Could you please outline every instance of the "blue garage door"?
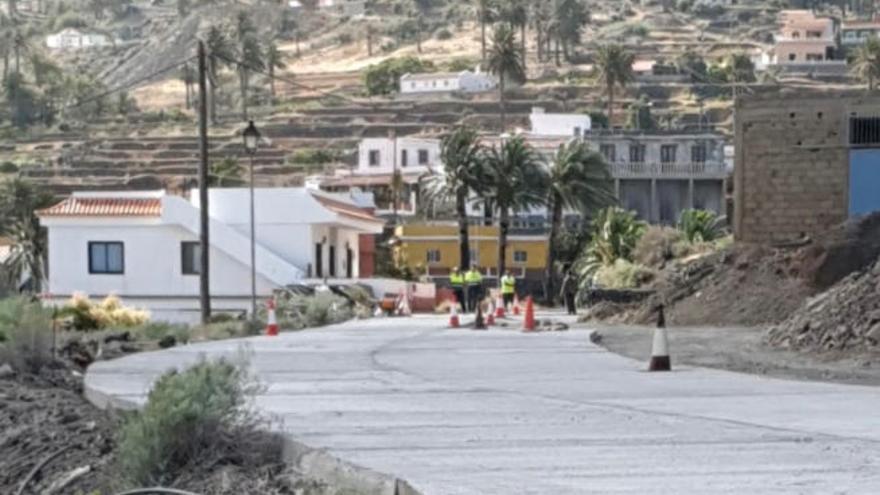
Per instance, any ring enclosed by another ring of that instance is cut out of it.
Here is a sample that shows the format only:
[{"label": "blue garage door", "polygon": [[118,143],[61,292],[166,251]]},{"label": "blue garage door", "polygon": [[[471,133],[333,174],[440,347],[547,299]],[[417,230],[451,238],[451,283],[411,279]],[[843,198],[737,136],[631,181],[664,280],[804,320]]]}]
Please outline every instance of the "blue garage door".
[{"label": "blue garage door", "polygon": [[880,149],[860,149],[850,151],[849,205],[849,216],[855,216],[880,210]]}]

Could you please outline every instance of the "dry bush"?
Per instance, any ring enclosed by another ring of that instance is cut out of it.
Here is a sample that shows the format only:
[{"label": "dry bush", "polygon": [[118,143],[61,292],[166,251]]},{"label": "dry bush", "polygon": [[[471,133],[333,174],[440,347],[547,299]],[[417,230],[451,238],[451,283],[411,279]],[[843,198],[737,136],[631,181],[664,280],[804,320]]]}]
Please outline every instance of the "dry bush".
[{"label": "dry bush", "polygon": [[610,289],[629,289],[636,288],[650,281],[654,278],[654,272],[645,266],[638,264],[634,264],[622,259],[618,259],[611,265],[606,265],[599,268],[595,275],[596,282],[600,287]]},{"label": "dry bush", "polygon": [[687,255],[689,251],[688,243],[683,233],[678,229],[662,226],[650,226],[638,241],[633,252],[633,258],[636,263],[652,268],[661,268],[669,261]]},{"label": "dry bush", "polygon": [[104,300],[97,304],[93,302],[85,295],[81,293],[75,293],[65,306],[61,309],[61,314],[71,318],[73,327],[78,330],[92,330],[108,328],[126,328],[142,325],[149,321],[149,312],[142,310],[125,307],[117,296],[109,295]]},{"label": "dry bush", "polygon": [[0,345],[0,362],[6,363],[19,372],[36,373],[45,366],[54,362],[53,351],[53,326],[51,310],[42,307],[41,303],[21,298],[13,298],[0,301],[0,332],[4,337]]}]

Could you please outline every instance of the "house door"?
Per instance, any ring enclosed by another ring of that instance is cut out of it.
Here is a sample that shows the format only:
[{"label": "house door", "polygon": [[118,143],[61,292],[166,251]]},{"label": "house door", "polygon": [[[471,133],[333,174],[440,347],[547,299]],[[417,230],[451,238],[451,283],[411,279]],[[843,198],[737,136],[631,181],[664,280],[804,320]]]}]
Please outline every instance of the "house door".
[{"label": "house door", "polygon": [[346,248],[346,278],[353,279],[353,250],[350,248]]},{"label": "house door", "polygon": [[315,243],[315,274],[316,278],[323,278],[323,252],[321,243]]},{"label": "house door", "polygon": [[336,277],[336,246],[331,245],[329,248],[329,275],[331,278]]},{"label": "house door", "polygon": [[849,216],[861,215],[880,210],[880,196],[877,192],[880,188],[880,149],[859,149],[850,151],[849,203],[848,208]]}]

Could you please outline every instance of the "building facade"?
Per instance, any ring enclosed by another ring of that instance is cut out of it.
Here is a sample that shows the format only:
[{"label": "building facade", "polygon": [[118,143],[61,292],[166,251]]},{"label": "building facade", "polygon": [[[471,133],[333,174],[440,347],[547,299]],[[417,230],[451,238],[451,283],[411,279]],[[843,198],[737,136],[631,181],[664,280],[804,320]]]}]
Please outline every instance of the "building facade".
[{"label": "building facade", "polygon": [[840,42],[843,47],[850,48],[862,45],[868,38],[880,36],[880,23],[876,19],[871,21],[846,21],[841,24],[840,33]]},{"label": "building facade", "polygon": [[592,129],[590,116],[585,114],[565,113],[547,113],[542,107],[534,107],[530,115],[531,133],[540,136],[559,136],[582,137]]},{"label": "building facade", "polygon": [[832,73],[846,71],[846,63],[837,52],[837,27],[833,19],[825,17],[816,17],[810,10],[784,10],[779,13],[779,30],[776,36],[772,59],[773,64],[789,72],[809,72]]},{"label": "building facade", "polygon": [[[38,212],[41,223],[48,231],[48,291],[51,300],[62,302],[78,291],[97,299],[114,293],[130,304],[150,310],[156,320],[195,321],[199,314],[199,204],[197,194],[190,199],[157,192],[77,193],[56,205]],[[256,251],[257,293],[260,298],[269,297],[275,289],[313,278],[357,278],[360,274],[360,236],[380,233],[384,223],[343,196],[310,191],[300,188],[256,189]],[[243,188],[210,189],[211,272],[210,277],[213,306],[221,311],[247,311],[250,299],[250,252],[249,191]]]},{"label": "building facade", "polygon": [[399,83],[401,94],[441,93],[462,92],[474,92],[489,91],[495,88],[497,83],[491,75],[480,72],[466,71],[457,72],[447,72],[412,74],[406,74],[401,77]]},{"label": "building facade", "polygon": [[735,234],[738,241],[762,243],[786,242],[817,234],[849,218],[880,210],[880,120],[877,111],[880,98],[855,92],[779,94],[739,98],[735,107]]},{"label": "building facade", "polygon": [[82,32],[73,28],[69,28],[46,37],[46,44],[49,49],[56,50],[72,50],[103,47],[112,45],[112,41],[109,36],[103,34]]}]

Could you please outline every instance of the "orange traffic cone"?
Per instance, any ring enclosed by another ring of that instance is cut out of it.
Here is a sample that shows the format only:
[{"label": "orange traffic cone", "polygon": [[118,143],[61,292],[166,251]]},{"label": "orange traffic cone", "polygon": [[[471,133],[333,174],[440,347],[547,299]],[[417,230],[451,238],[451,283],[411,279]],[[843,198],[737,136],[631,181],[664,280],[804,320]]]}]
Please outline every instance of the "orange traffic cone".
[{"label": "orange traffic cone", "polygon": [[535,331],[536,325],[535,321],[534,308],[532,297],[528,296],[526,300],[526,305],[524,321],[524,332],[531,332]]},{"label": "orange traffic cone", "polygon": [[274,298],[268,300],[267,305],[267,321],[266,334],[269,336],[277,336],[279,332],[279,328],[277,323],[275,311],[275,303]]},{"label": "orange traffic cone", "polygon": [[513,315],[518,316],[519,316],[521,311],[520,309],[520,305],[518,297],[518,293],[514,295],[513,310]]},{"label": "orange traffic cone", "polygon": [[460,322],[458,314],[458,303],[457,299],[455,295],[453,295],[451,300],[449,326],[452,328],[457,328],[460,326]]},{"label": "orange traffic cone", "polygon": [[494,307],[495,303],[494,302],[490,302],[491,305],[487,314],[486,323],[489,326],[494,326],[495,324],[495,314],[496,310]]},{"label": "orange traffic cone", "polygon": [[500,318],[505,317],[505,308],[503,296],[499,293],[496,299],[495,306],[496,304],[495,313],[495,317]]}]

